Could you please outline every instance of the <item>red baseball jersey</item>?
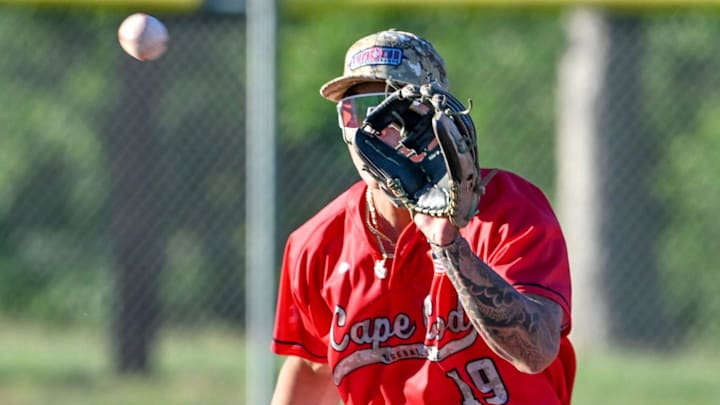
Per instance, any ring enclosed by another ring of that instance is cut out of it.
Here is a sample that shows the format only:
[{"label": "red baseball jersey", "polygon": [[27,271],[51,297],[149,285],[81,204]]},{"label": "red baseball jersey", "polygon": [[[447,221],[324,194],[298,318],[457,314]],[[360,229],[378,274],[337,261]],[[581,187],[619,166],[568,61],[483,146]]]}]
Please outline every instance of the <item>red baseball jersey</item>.
[{"label": "red baseball jersey", "polygon": [[523,373],[492,351],[468,320],[454,288],[439,262],[434,262],[425,236],[412,223],[400,234],[394,259],[387,261],[387,277],[381,278],[374,270],[374,263],[382,257],[377,243],[365,224],[364,182],[358,182],[289,236],[285,251],[280,282],[272,350],[279,355],[296,355],[316,362],[329,364],[334,381],[345,404],[523,404],[544,405],[569,404],[575,372],[575,354],[569,341],[571,288],[566,246],[559,224],[544,194],[535,185],[508,171],[498,171],[487,186],[479,206],[479,212],[461,232],[477,255],[520,292],[544,296],[557,302],[564,310],[563,334],[559,356],[545,371],[532,375]]}]

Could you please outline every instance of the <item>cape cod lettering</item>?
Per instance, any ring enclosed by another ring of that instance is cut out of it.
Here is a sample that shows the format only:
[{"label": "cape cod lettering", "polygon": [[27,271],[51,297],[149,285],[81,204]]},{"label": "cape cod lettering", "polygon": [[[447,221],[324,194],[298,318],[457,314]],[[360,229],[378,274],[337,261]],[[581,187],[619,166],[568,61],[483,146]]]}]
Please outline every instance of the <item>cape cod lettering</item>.
[{"label": "cape cod lettering", "polygon": [[346,311],[340,306],[336,306],[335,311],[334,322],[331,329],[331,344],[333,349],[340,352],[344,351],[348,346],[350,341],[358,345],[369,344],[375,349],[379,348],[381,343],[385,342],[394,336],[404,340],[409,339],[414,333],[416,329],[415,324],[408,315],[401,313],[396,315],[390,328],[391,323],[389,319],[385,317],[381,317],[359,321],[351,325],[348,333],[344,333],[338,342],[335,338],[335,331],[336,327],[342,329],[346,324]]},{"label": "cape cod lettering", "polygon": [[447,320],[440,316],[431,321],[433,312],[432,303],[429,296],[425,298],[424,307],[424,316],[426,328],[426,339],[433,340],[441,341],[447,329],[455,333],[460,333],[472,328],[472,324],[466,316],[461,303],[458,299],[456,308],[450,311],[447,317]]},{"label": "cape cod lettering", "polygon": [[[390,345],[380,345],[395,337],[401,340],[411,340],[416,330],[416,324],[408,314],[399,313],[392,320],[387,317],[380,317],[363,320],[347,325],[347,311],[342,306],[336,306],[334,313],[334,320],[331,330],[331,347],[338,352],[347,351],[351,341],[359,346],[368,345],[370,346],[354,350],[338,362],[333,371],[333,376],[336,386],[348,374],[354,370],[367,365],[380,363],[389,364],[401,359],[414,358],[424,358],[430,361],[441,361],[448,356],[470,347],[475,341],[478,335],[476,331],[455,340],[448,341],[441,347],[424,343],[417,343]],[[434,341],[439,343],[448,330],[456,334],[472,329],[472,325],[467,318],[459,300],[456,307],[448,312],[447,317],[438,316],[434,318],[431,300],[427,297],[424,304],[423,319],[426,342]]]}]

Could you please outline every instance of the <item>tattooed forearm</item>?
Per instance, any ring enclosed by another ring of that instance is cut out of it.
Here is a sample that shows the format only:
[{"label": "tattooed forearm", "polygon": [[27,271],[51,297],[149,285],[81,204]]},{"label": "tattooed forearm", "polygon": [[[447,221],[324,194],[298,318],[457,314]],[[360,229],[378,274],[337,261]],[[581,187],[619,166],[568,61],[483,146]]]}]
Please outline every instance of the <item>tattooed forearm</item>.
[{"label": "tattooed forearm", "polygon": [[452,244],[443,247],[432,245],[433,253],[441,260],[449,278],[457,291],[461,302],[470,320],[492,349],[525,372],[538,372],[545,368],[556,356],[559,348],[560,330],[562,311],[559,305],[550,300],[538,297],[529,297],[518,292],[473,253],[465,239],[458,238]]}]

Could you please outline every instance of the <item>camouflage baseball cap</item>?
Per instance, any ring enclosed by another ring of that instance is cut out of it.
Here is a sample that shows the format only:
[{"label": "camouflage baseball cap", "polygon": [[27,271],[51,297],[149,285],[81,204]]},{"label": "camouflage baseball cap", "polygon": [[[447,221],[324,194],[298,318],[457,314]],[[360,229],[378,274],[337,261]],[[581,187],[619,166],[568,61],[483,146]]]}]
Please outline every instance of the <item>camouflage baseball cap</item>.
[{"label": "camouflage baseball cap", "polygon": [[367,36],[357,41],[348,49],[345,59],[343,76],[333,79],[322,86],[320,90],[321,95],[327,99],[336,102],[343,98],[347,90],[354,85],[365,82],[384,82],[389,78],[396,82],[404,84],[419,84],[434,83],[444,90],[448,91],[448,85],[445,65],[442,58],[428,41],[412,33],[391,29]]}]

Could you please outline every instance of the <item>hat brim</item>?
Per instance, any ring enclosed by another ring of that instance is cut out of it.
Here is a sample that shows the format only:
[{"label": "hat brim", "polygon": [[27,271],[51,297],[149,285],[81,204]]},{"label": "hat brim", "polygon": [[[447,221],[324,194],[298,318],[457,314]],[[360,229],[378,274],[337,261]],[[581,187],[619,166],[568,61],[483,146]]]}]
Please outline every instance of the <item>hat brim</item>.
[{"label": "hat brim", "polygon": [[329,81],[320,88],[320,94],[327,99],[334,102],[338,102],[342,99],[349,88],[357,84],[369,82],[377,82],[384,83],[385,79],[369,76],[342,76]]}]

